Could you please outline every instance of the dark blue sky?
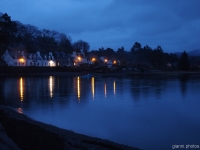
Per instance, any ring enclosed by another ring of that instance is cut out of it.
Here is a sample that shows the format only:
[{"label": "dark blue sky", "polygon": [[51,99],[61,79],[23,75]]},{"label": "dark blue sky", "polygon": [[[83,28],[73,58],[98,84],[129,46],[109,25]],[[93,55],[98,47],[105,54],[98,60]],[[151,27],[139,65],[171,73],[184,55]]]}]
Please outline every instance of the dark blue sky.
[{"label": "dark blue sky", "polygon": [[97,49],[101,47],[105,48],[109,47],[115,50],[122,46],[128,51],[136,41],[140,42],[142,46],[148,45],[153,48],[160,44],[165,52],[173,52],[186,50],[187,51],[200,49],[200,0],[99,0],[23,0],[0,0],[0,12],[9,14],[12,20],[17,20],[25,24],[30,24],[36,26],[40,29],[44,29],[55,30],[66,34],[72,38],[72,42],[75,42],[80,39],[84,40],[90,44],[90,50]]}]

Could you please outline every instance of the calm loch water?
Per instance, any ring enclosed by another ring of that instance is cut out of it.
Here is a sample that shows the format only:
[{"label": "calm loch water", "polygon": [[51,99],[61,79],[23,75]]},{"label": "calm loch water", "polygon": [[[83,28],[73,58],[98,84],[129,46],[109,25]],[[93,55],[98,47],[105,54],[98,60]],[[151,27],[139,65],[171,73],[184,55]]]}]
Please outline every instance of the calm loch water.
[{"label": "calm loch water", "polygon": [[200,145],[200,77],[190,76],[162,77],[148,77],[118,78],[112,78],[94,77],[90,78],[49,76],[50,77],[16,77],[0,78],[0,104],[14,108],[19,112],[27,115],[36,120],[50,124],[79,133],[110,140],[116,142],[144,149],[172,149],[174,145],[185,145],[189,144]]}]

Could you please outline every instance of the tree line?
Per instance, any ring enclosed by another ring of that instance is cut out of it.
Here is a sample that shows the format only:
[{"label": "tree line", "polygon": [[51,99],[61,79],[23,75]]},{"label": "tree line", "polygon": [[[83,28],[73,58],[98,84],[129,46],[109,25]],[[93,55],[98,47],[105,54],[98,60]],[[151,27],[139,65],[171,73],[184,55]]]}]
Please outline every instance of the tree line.
[{"label": "tree line", "polygon": [[191,69],[191,62],[196,64],[194,66],[193,64],[193,69],[197,69],[198,68],[200,64],[200,60],[195,62],[194,61],[190,61],[190,58],[186,52],[184,51],[181,56],[177,56],[176,54],[170,53],[165,53],[162,48],[162,47],[158,45],[157,47],[153,49],[147,45],[143,47],[141,45],[139,42],[135,42],[129,51],[126,51],[123,46],[116,51],[115,51],[111,48],[104,49],[103,47],[98,49],[99,50],[93,50],[89,53],[99,56],[106,56],[119,59],[120,61],[121,66],[131,66],[132,68],[136,68],[142,71],[150,69],[155,69],[164,70],[166,69],[177,70],[177,69],[186,71],[190,69]]},{"label": "tree line", "polygon": [[[18,21],[12,21],[10,16],[6,13],[0,13],[0,54],[2,55],[6,49],[18,51],[23,51],[29,53],[39,51],[42,53],[48,53],[49,51],[54,52],[64,52],[70,55],[74,51],[80,52],[82,49],[87,55],[87,53],[98,56],[96,57],[106,56],[110,58],[117,58],[120,62],[120,66],[127,66],[127,65],[143,69],[151,67],[157,69],[166,69],[168,62],[170,66],[171,64],[171,68],[185,70],[189,70],[191,66],[189,57],[185,51],[183,53],[180,58],[176,54],[170,53],[165,53],[160,45],[153,49],[147,45],[143,46],[138,42],[134,43],[130,50],[126,51],[123,46],[116,51],[111,48],[104,49],[103,47],[97,50],[93,50],[89,51],[90,47],[89,43],[85,41],[81,40],[74,42],[73,43],[71,37],[63,33],[59,33],[58,31],[52,30],[43,29],[41,30],[34,26],[27,24],[23,24]],[[200,61],[196,61],[195,64],[196,66],[200,65]]]},{"label": "tree line", "polygon": [[36,27],[32,25],[27,24],[22,24],[21,22],[17,21],[12,21],[10,16],[6,13],[3,14],[0,14],[0,54],[4,53],[6,49],[13,50],[22,50],[26,52],[34,52],[39,51],[42,53],[46,53],[50,51],[53,52],[60,52],[71,53],[75,50],[80,52],[82,49],[85,53],[86,52],[88,51],[90,47],[89,43],[86,42],[82,40],[79,40],[73,43],[72,42],[71,37],[63,33],[59,33],[58,31],[53,30],[53,31],[45,29],[40,30]]}]

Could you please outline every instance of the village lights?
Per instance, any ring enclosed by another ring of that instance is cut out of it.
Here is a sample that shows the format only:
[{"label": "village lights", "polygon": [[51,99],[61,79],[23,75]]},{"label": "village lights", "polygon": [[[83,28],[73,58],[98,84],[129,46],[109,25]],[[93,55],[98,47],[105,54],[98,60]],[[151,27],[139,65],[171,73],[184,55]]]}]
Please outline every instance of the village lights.
[{"label": "village lights", "polygon": [[51,59],[49,62],[49,66],[54,66],[54,63]]},{"label": "village lights", "polygon": [[22,58],[19,59],[19,64],[20,66],[24,66],[24,61],[26,61]]},{"label": "village lights", "polygon": [[105,59],[104,62],[107,63],[108,61],[109,60]]},{"label": "village lights", "polygon": [[81,60],[81,58],[80,56],[77,58],[80,62]]},{"label": "village lights", "polygon": [[21,57],[20,62],[24,62],[24,59],[22,58]]},{"label": "village lights", "polygon": [[114,59],[113,64],[116,64],[118,62],[115,60]]},{"label": "village lights", "polygon": [[92,62],[93,62],[97,59],[94,58],[92,58]]}]

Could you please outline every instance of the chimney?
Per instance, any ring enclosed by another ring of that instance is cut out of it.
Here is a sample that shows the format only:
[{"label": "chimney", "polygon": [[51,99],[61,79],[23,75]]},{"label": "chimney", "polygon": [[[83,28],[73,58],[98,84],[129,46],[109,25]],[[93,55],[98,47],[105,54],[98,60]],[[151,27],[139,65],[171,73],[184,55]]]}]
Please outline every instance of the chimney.
[{"label": "chimney", "polygon": [[39,56],[40,56],[40,52],[38,51],[35,53]]}]

